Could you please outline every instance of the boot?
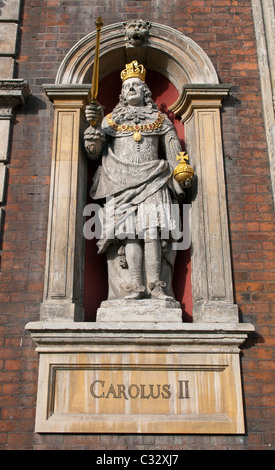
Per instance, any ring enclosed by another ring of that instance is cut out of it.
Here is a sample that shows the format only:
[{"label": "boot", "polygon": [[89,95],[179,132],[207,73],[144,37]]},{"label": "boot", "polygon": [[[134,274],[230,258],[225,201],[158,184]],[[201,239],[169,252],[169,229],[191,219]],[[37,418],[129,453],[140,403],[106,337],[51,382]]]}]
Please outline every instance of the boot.
[{"label": "boot", "polygon": [[127,286],[127,290],[131,293],[129,295],[125,296],[125,299],[132,300],[136,300],[141,299],[145,297],[145,293],[146,289],[145,286],[144,286],[140,284],[132,284],[134,285]]},{"label": "boot", "polygon": [[126,289],[130,292],[129,295],[125,296],[125,299],[129,299],[136,300],[144,298],[146,292],[146,288],[143,284],[143,250],[140,244],[136,241],[128,241],[125,246],[126,261],[127,261],[129,276],[129,283]]},{"label": "boot", "polygon": [[147,284],[152,298],[163,300],[172,300],[173,298],[165,294],[164,288],[166,287],[166,283],[160,280],[161,267],[162,259],[162,254],[161,245],[159,240],[149,240],[145,242],[145,256],[146,268]]},{"label": "boot", "polygon": [[166,283],[163,281],[157,281],[155,282],[149,282],[148,285],[149,290],[150,288],[151,293],[151,297],[156,299],[163,300],[173,300],[173,296],[169,296],[165,293],[164,288],[166,287]]}]

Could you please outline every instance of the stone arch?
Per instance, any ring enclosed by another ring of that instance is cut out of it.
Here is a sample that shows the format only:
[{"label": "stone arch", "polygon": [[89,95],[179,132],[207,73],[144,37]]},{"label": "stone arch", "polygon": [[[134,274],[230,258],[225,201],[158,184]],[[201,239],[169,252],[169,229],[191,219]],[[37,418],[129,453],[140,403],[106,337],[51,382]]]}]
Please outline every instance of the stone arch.
[{"label": "stone arch", "polygon": [[[161,73],[169,79],[181,94],[183,84],[219,84],[218,77],[212,62],[200,46],[182,33],[170,27],[152,22],[150,27],[148,40],[144,46],[135,47],[126,42],[124,26],[122,22],[103,27],[101,31],[100,52],[100,80],[113,71],[123,69],[126,63],[135,58],[141,59],[145,67]],[[55,84],[83,84],[91,82],[92,70],[95,53],[96,32],[94,31],[80,40],[66,55],[59,68],[56,78]]]}]

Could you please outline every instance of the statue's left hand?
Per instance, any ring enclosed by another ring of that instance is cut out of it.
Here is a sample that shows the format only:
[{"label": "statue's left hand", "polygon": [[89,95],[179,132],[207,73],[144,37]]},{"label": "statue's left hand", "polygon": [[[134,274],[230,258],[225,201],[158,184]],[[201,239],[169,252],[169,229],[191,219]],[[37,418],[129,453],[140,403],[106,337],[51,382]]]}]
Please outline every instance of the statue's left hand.
[{"label": "statue's left hand", "polygon": [[193,182],[189,179],[188,179],[183,182],[185,183],[182,183],[182,187],[186,189],[191,187],[192,183]]},{"label": "statue's left hand", "polygon": [[184,187],[175,180],[175,178],[173,178],[173,185],[176,196],[179,200],[184,199],[185,197]]}]

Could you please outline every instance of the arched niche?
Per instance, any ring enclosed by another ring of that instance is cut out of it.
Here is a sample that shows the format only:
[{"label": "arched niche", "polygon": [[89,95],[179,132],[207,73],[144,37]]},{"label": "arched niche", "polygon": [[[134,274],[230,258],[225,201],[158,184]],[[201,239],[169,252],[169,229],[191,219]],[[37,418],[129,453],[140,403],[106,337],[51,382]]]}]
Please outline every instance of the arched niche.
[{"label": "arched niche", "polygon": [[[188,37],[173,28],[152,22],[149,31],[148,41],[142,47],[133,47],[125,40],[125,30],[122,22],[103,27],[101,31],[100,50],[100,80],[113,71],[123,69],[126,63],[135,58],[142,61],[145,67],[160,73],[170,80],[181,94],[183,84],[219,84],[218,77],[212,63],[201,47]],[[55,84],[80,84],[91,83],[92,71],[95,53],[96,32],[93,31],[78,42],[68,53],[60,65],[56,78]]]},{"label": "arched niche", "polygon": [[[192,245],[192,297],[194,322],[217,322],[238,321],[237,307],[233,300],[224,175],[220,113],[221,101],[229,92],[229,86],[219,84],[217,74],[208,56],[195,42],[178,31],[165,25],[151,23],[148,40],[141,47],[133,47],[126,41],[123,23],[117,23],[102,28],[100,50],[100,80],[116,70],[121,70],[130,60],[137,59],[148,68],[164,75],[178,89],[179,97],[169,110],[179,116],[185,125],[185,142],[190,161],[196,173],[196,185],[191,209]],[[44,298],[41,307],[41,320],[84,321],[83,304],[83,208],[87,199],[83,183],[86,177],[86,161],[82,148],[82,137],[85,124],[83,112],[90,99],[90,86],[94,61],[96,32],[92,32],[79,41],[68,53],[60,65],[54,85],[45,85],[44,89],[55,109],[55,114],[48,238],[45,277]]]}]

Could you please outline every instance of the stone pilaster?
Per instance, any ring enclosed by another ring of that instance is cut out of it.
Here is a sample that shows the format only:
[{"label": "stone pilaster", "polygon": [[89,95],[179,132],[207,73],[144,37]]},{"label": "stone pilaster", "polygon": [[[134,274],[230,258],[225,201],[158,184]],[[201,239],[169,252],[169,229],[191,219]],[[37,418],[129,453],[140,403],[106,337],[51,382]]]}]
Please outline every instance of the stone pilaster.
[{"label": "stone pilaster", "polygon": [[273,0],[266,0],[262,2],[259,0],[252,0],[252,7],[254,22],[257,45],[258,58],[261,86],[264,118],[268,152],[270,165],[271,180],[273,191],[274,203],[275,201],[275,117],[274,113],[275,99],[275,8]]},{"label": "stone pilaster", "polygon": [[220,110],[222,99],[229,93],[229,87],[222,85],[205,86],[199,85],[187,85],[177,102],[173,105],[172,110],[183,120],[185,127],[186,148],[189,155],[191,165],[195,171],[197,181],[193,193],[191,217],[192,249],[192,278],[193,316],[194,322],[238,322],[238,308],[234,303],[233,296],[230,253],[223,160],[220,119]]},{"label": "stone pilaster", "polygon": [[82,154],[81,137],[81,131],[83,131],[82,111],[88,101],[90,87],[86,85],[63,86],[45,85],[45,91],[48,97],[53,103],[55,114],[50,195],[48,231],[48,240],[46,258],[44,297],[41,307],[41,320],[48,320],[52,319],[60,321],[79,321],[84,319],[84,314],[82,306],[83,292],[83,287],[84,239],[82,230],[83,226],[83,210],[86,194],[86,157]]}]

